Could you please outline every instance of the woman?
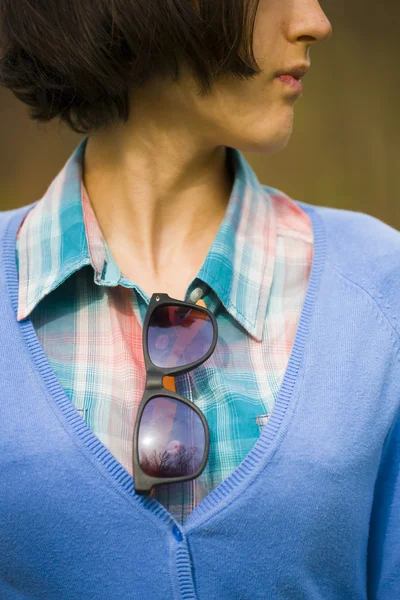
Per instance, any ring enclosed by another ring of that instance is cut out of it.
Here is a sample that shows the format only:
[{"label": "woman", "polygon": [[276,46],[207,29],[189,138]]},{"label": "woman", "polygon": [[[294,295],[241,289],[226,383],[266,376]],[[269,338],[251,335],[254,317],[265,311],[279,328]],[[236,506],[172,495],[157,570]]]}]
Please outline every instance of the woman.
[{"label": "woman", "polygon": [[44,122],[57,118],[85,137],[39,201],[0,215],[1,392],[0,591],[1,598],[136,599],[359,599],[392,600],[400,596],[400,425],[398,232],[369,215],[296,202],[280,190],[261,185],[241,152],[275,153],[287,145],[292,129],[295,104],[301,94],[299,79],[310,68],[310,47],[330,37],[333,28],[316,0],[173,0],[86,0],[76,3],[3,0],[1,6],[0,81],[30,108],[31,119]]}]

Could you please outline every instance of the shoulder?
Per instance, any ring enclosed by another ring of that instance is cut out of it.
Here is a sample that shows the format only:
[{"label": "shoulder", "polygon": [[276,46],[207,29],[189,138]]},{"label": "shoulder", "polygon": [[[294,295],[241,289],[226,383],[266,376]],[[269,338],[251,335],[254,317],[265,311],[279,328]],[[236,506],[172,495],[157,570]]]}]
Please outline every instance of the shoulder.
[{"label": "shoulder", "polygon": [[364,289],[366,293],[372,297],[400,337],[400,232],[396,229],[374,216],[361,212],[321,206],[313,206],[300,202],[297,204],[318,216],[323,229],[323,237],[326,241],[326,259],[342,276]]},{"label": "shoulder", "polygon": [[[383,283],[395,273],[400,286],[400,231],[394,228],[376,217],[366,213],[331,207],[314,205],[293,199],[280,190],[263,185],[264,189],[274,201],[274,209],[279,218],[279,222],[288,223],[291,228],[307,233],[309,229],[309,219],[314,221],[314,233],[326,243],[327,259],[346,277],[374,285]],[[304,212],[308,218],[304,220]]]},{"label": "shoulder", "polygon": [[[392,261],[398,261],[400,249],[400,231],[372,215],[361,212],[335,208],[314,206],[313,209],[320,215],[326,227],[327,239],[334,254],[339,267],[347,271],[357,271],[366,267],[370,268],[372,264],[380,265],[382,260],[386,258],[385,263],[389,267]],[[355,265],[354,257],[359,261]]]},{"label": "shoulder", "polygon": [[375,285],[380,281],[383,285],[388,277],[397,272],[397,278],[400,284],[400,231],[375,217],[365,213],[335,208],[315,206],[311,208],[321,217],[324,226],[327,245],[327,254],[334,266],[346,276]]},{"label": "shoulder", "polygon": [[13,209],[11,209],[4,211],[0,211],[0,237],[2,237],[5,231],[8,227],[11,222],[15,219],[22,219],[25,214],[29,212],[29,210],[38,202],[32,202],[34,203]]}]

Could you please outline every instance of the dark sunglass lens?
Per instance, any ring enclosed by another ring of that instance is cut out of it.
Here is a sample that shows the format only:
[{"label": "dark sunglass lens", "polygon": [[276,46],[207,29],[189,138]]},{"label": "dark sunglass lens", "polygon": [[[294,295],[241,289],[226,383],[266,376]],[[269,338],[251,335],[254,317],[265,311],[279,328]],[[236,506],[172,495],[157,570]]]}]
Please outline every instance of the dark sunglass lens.
[{"label": "dark sunglass lens", "polygon": [[194,410],[182,402],[168,397],[159,396],[152,399],[147,403],[141,417],[138,435],[138,442],[139,462],[143,471],[150,476],[165,478],[193,475],[199,468],[204,458],[206,446],[205,430],[201,419]]},{"label": "dark sunglass lens", "polygon": [[174,305],[155,308],[151,316],[148,331],[148,348],[150,359],[156,366],[165,368],[185,366],[197,361],[204,357],[211,347],[213,339],[213,323],[206,313],[195,308],[191,308]]}]

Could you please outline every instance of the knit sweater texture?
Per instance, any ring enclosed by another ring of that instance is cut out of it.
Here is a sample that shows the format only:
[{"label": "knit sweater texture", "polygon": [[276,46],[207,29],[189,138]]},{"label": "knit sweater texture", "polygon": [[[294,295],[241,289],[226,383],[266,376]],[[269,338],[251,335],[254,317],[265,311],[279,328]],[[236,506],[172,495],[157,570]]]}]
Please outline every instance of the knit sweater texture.
[{"label": "knit sweater texture", "polygon": [[0,213],[0,596],[1,600],[137,600],[395,600],[400,597],[400,232],[367,214],[325,207],[316,207],[297,201],[313,221],[314,258],[306,297],[290,358],[274,410],[255,445],[236,469],[194,509],[182,527],[156,499],[135,494],[134,480],[87,426],[72,404],[49,364],[30,320],[17,321],[18,283],[15,256],[16,231],[30,206]]}]

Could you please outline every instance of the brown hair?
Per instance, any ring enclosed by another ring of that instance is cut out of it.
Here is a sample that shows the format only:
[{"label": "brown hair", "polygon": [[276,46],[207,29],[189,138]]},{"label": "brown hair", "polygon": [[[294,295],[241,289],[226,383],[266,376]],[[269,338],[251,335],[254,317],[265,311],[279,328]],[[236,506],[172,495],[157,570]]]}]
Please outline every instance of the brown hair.
[{"label": "brown hair", "polygon": [[46,123],[56,117],[65,122],[76,132],[85,134],[119,121],[127,122],[129,114],[129,93],[154,76],[172,77],[174,81],[180,81],[179,61],[184,61],[199,84],[199,95],[207,96],[218,76],[231,75],[240,79],[247,79],[262,73],[253,55],[253,35],[259,0],[4,0],[0,1],[0,86],[10,89],[17,98],[30,107],[29,118]]}]

